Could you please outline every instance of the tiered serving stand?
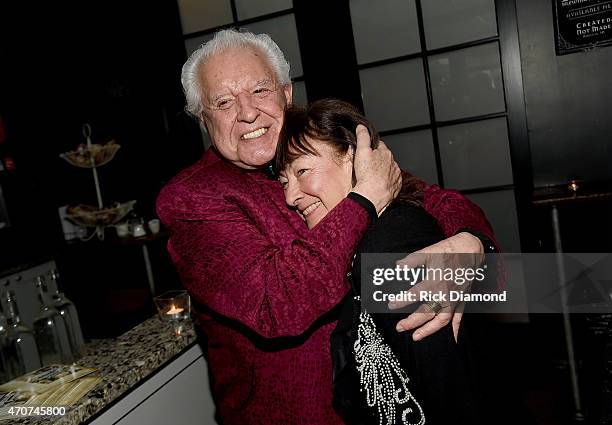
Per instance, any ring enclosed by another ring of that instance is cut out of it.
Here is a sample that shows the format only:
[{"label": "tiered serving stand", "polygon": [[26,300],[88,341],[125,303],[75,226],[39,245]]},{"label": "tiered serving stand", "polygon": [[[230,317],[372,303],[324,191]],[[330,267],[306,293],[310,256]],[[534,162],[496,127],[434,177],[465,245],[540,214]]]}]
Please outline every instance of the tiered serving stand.
[{"label": "tiered serving stand", "polygon": [[121,146],[112,140],[104,145],[91,143],[91,128],[89,124],[83,124],[83,134],[87,143],[79,146],[76,150],[60,154],[61,157],[72,165],[81,168],[91,169],[95,187],[98,206],[94,206],[81,204],[68,207],[66,213],[68,219],[77,225],[95,230],[82,240],[90,240],[96,234],[99,240],[104,240],[104,229],[113,225],[124,219],[132,210],[136,201],[134,200],[122,203],[116,202],[109,206],[105,207],[103,201],[97,169],[111,161]]}]

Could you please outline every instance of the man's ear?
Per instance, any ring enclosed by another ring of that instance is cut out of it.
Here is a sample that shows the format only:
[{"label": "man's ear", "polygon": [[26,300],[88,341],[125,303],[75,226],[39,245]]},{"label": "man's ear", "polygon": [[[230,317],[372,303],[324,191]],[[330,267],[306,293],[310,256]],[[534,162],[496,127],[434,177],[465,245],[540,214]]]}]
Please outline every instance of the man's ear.
[{"label": "man's ear", "polygon": [[203,111],[199,116],[198,125],[199,123],[199,128],[204,139],[204,144],[206,147],[210,143],[211,146],[215,146],[215,144],[212,137],[208,127],[208,121]]},{"label": "man's ear", "polygon": [[293,89],[292,83],[289,83],[284,86],[283,87],[283,91],[286,101],[287,106],[292,105],[293,100],[292,93],[292,87]]},{"label": "man's ear", "polygon": [[199,120],[200,128],[202,128],[206,133],[210,134],[208,127],[207,119],[204,113],[205,112],[201,112],[199,116]]},{"label": "man's ear", "polygon": [[210,137],[210,133],[209,133],[208,129],[203,121],[198,121],[199,127],[200,130],[203,135],[208,135],[208,137]]}]

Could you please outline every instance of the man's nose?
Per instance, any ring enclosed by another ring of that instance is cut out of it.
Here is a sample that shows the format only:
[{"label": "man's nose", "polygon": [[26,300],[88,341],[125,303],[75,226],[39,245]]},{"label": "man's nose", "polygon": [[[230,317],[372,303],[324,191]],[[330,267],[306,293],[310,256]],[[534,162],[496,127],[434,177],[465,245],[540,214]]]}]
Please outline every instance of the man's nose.
[{"label": "man's nose", "polygon": [[239,121],[248,122],[250,123],[255,121],[259,114],[259,111],[253,101],[253,97],[245,93],[242,93],[237,96],[237,106],[238,110],[237,114],[237,118]]}]

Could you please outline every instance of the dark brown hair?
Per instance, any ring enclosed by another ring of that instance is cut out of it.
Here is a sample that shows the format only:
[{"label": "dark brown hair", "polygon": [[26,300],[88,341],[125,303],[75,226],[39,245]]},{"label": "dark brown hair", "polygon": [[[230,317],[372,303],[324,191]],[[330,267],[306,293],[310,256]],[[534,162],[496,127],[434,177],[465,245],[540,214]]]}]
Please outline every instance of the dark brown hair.
[{"label": "dark brown hair", "polygon": [[[379,136],[372,123],[351,104],[337,99],[321,99],[312,103],[306,108],[291,106],[285,111],[284,124],[279,137],[274,164],[274,168],[276,175],[300,155],[320,155],[314,147],[305,137],[321,141],[329,145],[340,155],[345,155],[351,145],[355,149],[357,142],[355,130],[358,124],[364,125],[369,131],[371,138],[371,147],[376,148],[379,142]],[[402,187],[397,201],[411,205],[422,206],[423,196],[423,183],[407,172],[402,173]]]}]

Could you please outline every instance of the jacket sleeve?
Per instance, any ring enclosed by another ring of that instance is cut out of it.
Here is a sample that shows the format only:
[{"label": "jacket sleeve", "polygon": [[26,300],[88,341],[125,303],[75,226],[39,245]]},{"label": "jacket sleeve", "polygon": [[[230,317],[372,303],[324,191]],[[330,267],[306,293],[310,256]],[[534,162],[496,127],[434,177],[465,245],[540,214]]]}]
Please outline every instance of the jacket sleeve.
[{"label": "jacket sleeve", "polygon": [[480,207],[479,207],[457,191],[442,189],[436,185],[427,186],[423,182],[423,200],[425,210],[435,218],[443,230],[447,238],[465,230],[471,230],[483,234],[494,243],[498,249],[498,246],[491,226]]},{"label": "jacket sleeve", "polygon": [[[306,331],[315,320],[338,304],[348,290],[346,275],[354,251],[369,223],[368,212],[352,199],[345,199],[335,208],[311,231],[304,233],[307,239],[301,238],[288,222],[280,220],[268,223],[264,232],[238,205],[227,201],[208,217],[197,216],[194,220],[170,218],[165,208],[158,202],[158,212],[163,221],[168,224],[172,233],[168,243],[168,249],[186,288],[196,300],[219,314],[238,322],[266,338],[299,335]],[[267,232],[284,232],[274,240],[284,240],[282,244],[272,243]]]},{"label": "jacket sleeve", "polygon": [[[483,212],[478,206],[456,191],[442,189],[436,185],[428,186],[422,182],[425,209],[437,220],[447,238],[463,231],[469,231],[482,241],[485,235],[487,245],[494,245],[490,247],[485,246],[485,254],[489,252],[502,252],[496,239],[491,226]],[[505,264],[500,256],[494,256],[494,264],[488,268],[492,271],[481,290],[501,290],[506,286],[507,276]]]}]

